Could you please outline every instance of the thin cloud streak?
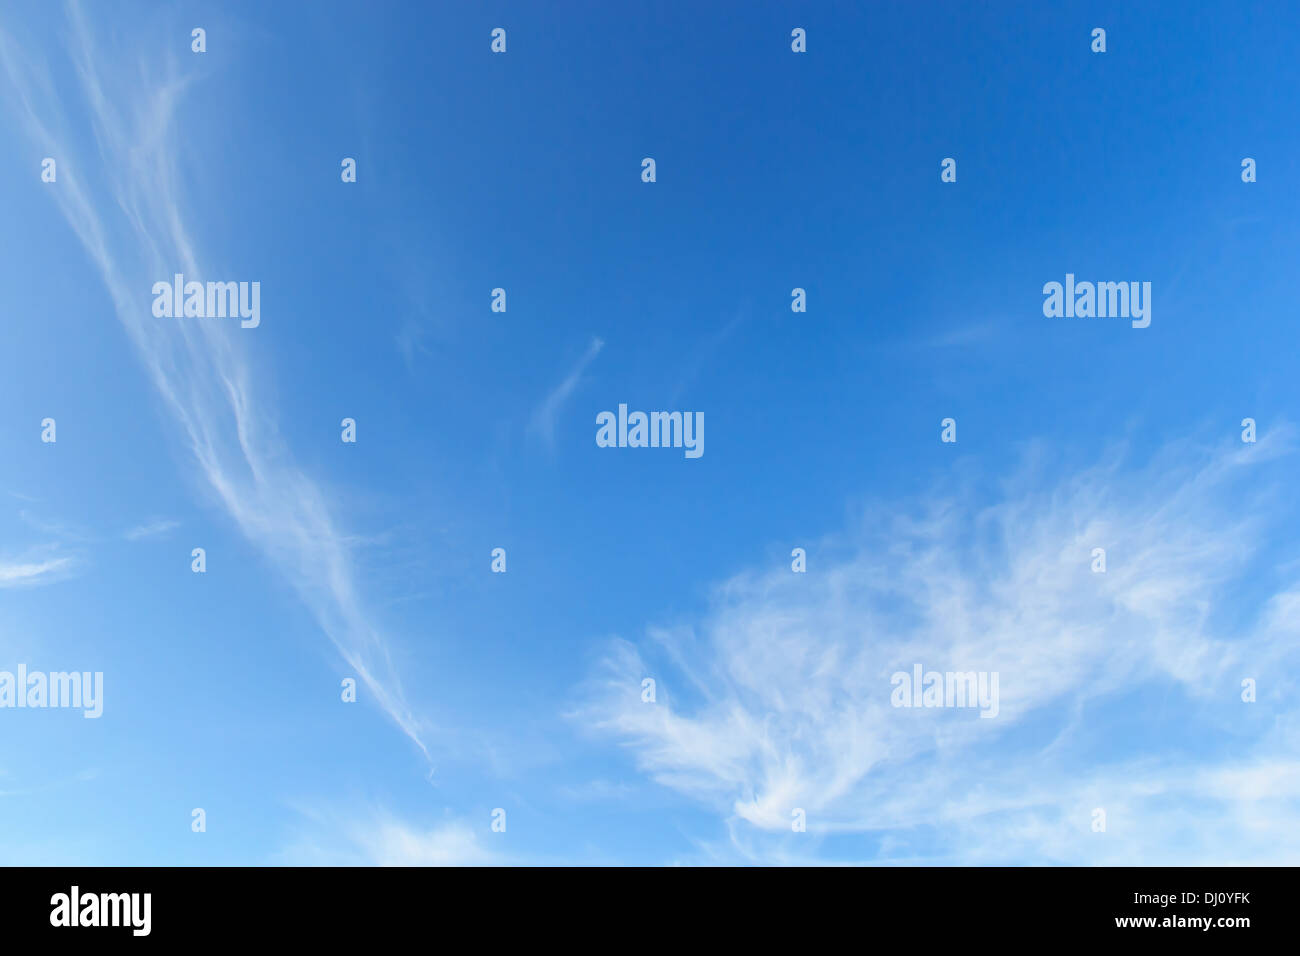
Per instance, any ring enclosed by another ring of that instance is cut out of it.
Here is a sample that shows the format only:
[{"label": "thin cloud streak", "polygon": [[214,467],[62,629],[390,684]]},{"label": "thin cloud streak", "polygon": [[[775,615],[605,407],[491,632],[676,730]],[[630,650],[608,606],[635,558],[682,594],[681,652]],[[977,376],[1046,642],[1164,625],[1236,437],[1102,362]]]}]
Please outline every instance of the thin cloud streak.
[{"label": "thin cloud streak", "polygon": [[136,541],[165,534],[179,527],[180,523],[174,520],[159,520],[140,525],[130,529],[124,533],[124,538],[129,541]]},{"label": "thin cloud streak", "polygon": [[605,343],[600,338],[593,338],[584,354],[566,378],[550,392],[535,412],[532,421],[532,428],[544,439],[548,446],[553,447],[555,430],[559,414],[578,384],[583,373],[600,352]]},{"label": "thin cloud streak", "polygon": [[[99,160],[82,165],[63,118],[72,113],[54,93],[46,69],[26,58],[19,43],[0,30],[0,55],[9,88],[30,140],[60,157],[58,186],[49,191],[101,275],[118,316],[164,402],[178,421],[206,482],[246,536],[258,545],[285,573],[349,667],[369,689],[369,695],[429,759],[426,728],[407,705],[387,642],[367,620],[347,545],[320,488],[295,465],[273,422],[255,414],[267,406],[256,394],[242,330],[207,322],[153,319],[145,293],[157,279],[178,272],[201,282],[212,270],[204,268],[187,227],[177,159],[183,139],[176,130],[177,112],[191,80],[179,74],[174,54],[168,57],[162,77],[150,79],[158,59],[155,47],[107,56],[98,52],[78,4],[70,4],[71,56],[87,102],[74,111],[91,115]],[[81,172],[93,168],[104,170],[110,198],[102,203]]]},{"label": "thin cloud streak", "polygon": [[0,563],[0,588],[29,587],[51,583],[66,577],[66,572],[70,571],[75,563],[72,558],[64,557],[35,562],[15,563]]}]

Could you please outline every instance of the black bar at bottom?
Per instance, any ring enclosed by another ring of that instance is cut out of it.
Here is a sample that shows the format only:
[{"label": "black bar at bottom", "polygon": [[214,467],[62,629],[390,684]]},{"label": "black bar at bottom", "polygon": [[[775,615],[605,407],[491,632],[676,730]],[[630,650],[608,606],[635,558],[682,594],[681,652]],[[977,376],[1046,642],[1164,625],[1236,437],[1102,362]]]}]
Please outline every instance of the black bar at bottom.
[{"label": "black bar at bottom", "polygon": [[7,941],[147,942],[229,941],[376,942],[415,935],[442,949],[518,941],[522,945],[587,943],[614,950],[652,950],[685,942],[774,943],[778,937],[817,946],[897,938],[917,945],[1127,938],[1140,945],[1196,941],[1222,947],[1286,937],[1294,931],[1296,868],[752,868],[748,869],[540,868],[399,869],[315,868],[0,868],[0,915]]}]

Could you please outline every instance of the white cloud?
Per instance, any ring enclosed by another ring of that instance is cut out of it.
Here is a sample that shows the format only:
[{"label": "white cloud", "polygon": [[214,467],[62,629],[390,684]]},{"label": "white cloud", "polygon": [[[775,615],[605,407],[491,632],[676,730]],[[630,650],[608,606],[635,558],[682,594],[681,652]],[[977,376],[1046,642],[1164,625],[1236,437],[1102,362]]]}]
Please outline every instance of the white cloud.
[{"label": "white cloud", "polygon": [[[672,628],[652,628],[640,646],[619,641],[574,717],[598,733],[621,739],[646,775],[714,809],[732,831],[730,851],[767,860],[804,854],[831,833],[881,840],[876,858],[907,851],[955,862],[1014,858],[1017,852],[1040,860],[1134,862],[1249,858],[1252,847],[1271,860],[1300,850],[1298,840],[1252,840],[1241,813],[1268,785],[1285,789],[1268,803],[1276,823],[1300,833],[1293,774],[1283,772],[1299,750],[1295,732],[1251,739],[1248,753],[1205,758],[1121,752],[1103,760],[1110,734],[1135,732],[1112,707],[1135,688],[1151,688],[1196,720],[1251,720],[1251,705],[1294,714],[1300,581],[1279,589],[1246,624],[1225,633],[1218,613],[1249,576],[1279,499],[1263,468],[1289,447],[1289,433],[1277,429],[1268,442],[1215,453],[1186,443],[1172,444],[1141,469],[1127,467],[1121,454],[1059,483],[1045,479],[1046,459],[1037,453],[991,497],[971,486],[873,507],[848,534],[809,546],[808,573],[792,574],[787,557],[772,570],[744,572],[718,586],[703,620]],[[998,671],[1002,713],[990,721],[965,711],[892,708],[890,675],[917,663],[939,671]],[[1269,702],[1241,704],[1239,680],[1265,674]],[[1190,820],[1204,838],[1194,847],[1171,836]],[[1090,832],[1093,806],[1108,807],[1108,833]],[[809,834],[791,834],[791,810],[807,811]],[[642,703],[640,681],[656,677],[658,703]],[[1107,548],[1107,573],[1090,571],[1092,548]]]},{"label": "white cloud", "polygon": [[[154,319],[150,310],[152,283],[180,271],[191,279],[227,278],[200,254],[189,228],[179,162],[184,140],[176,125],[191,77],[181,74],[175,55],[158,55],[166,47],[134,32],[102,34],[130,38],[138,47],[101,52],[76,3],[70,9],[70,53],[85,103],[64,103],[55,92],[44,65],[28,57],[21,42],[0,31],[0,57],[8,91],[33,146],[59,157],[57,188],[47,190],[82,243],[110,293],[116,313],[163,400],[178,422],[208,485],[244,533],[284,571],[368,694],[427,756],[426,728],[407,705],[386,639],[369,623],[345,537],[320,487],[297,466],[276,429],[245,351],[250,334],[235,323]],[[72,136],[69,116],[91,116],[89,135]],[[100,154],[90,159],[77,147],[90,137]],[[90,170],[102,170],[107,181],[101,186],[88,180]],[[226,186],[214,165],[215,191],[223,195]]]},{"label": "white cloud", "polygon": [[164,534],[180,526],[180,522],[173,520],[155,520],[129,529],[124,535],[126,540],[135,541]]},{"label": "white cloud", "polygon": [[624,803],[636,792],[636,788],[625,782],[616,782],[603,779],[595,779],[580,783],[558,787],[558,795],[569,801],[581,803],[595,802]]},{"label": "white cloud", "polygon": [[546,442],[548,446],[553,445],[556,422],[560,412],[579,382],[582,374],[603,348],[604,342],[598,338],[593,338],[584,354],[571,371],[547,396],[535,412],[532,419],[532,427]]},{"label": "white cloud", "polygon": [[485,848],[482,835],[488,828],[487,822],[477,828],[462,820],[452,820],[433,826],[418,826],[402,820],[381,809],[357,815],[344,815],[335,811],[302,810],[306,823],[289,843],[274,856],[276,865],[361,866],[478,866],[499,864],[505,861],[501,853]]},{"label": "white cloud", "polygon": [[43,585],[65,578],[76,562],[70,556],[36,561],[0,563],[0,588],[27,587]]}]

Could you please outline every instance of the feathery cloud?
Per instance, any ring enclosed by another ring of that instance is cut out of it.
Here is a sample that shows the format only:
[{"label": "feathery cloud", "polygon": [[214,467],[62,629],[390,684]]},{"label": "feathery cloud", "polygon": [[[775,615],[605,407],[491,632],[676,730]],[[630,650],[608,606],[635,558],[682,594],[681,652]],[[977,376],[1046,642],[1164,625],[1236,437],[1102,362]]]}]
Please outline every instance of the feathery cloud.
[{"label": "feathery cloud", "polygon": [[65,577],[75,563],[71,557],[61,557],[37,561],[19,562],[0,562],[0,588],[29,587],[47,584]]},{"label": "feathery cloud", "polygon": [[[98,50],[78,4],[69,4],[71,58],[84,102],[64,103],[56,93],[45,66],[29,58],[22,43],[0,30],[0,58],[11,99],[30,140],[60,157],[58,188],[50,192],[100,274],[122,325],[164,402],[174,416],[206,481],[239,528],[285,573],[349,667],[369,689],[369,695],[428,758],[427,729],[406,702],[387,641],[369,622],[344,534],[319,486],[295,464],[259,394],[238,325],[153,319],[146,293],[157,279],[179,272],[199,281],[216,272],[198,250],[182,188],[180,107],[193,78],[182,74],[173,54],[159,64],[158,44],[108,52]],[[77,136],[69,116],[91,116],[93,127]],[[86,131],[99,152],[92,160],[85,153]],[[90,171],[102,172],[104,185],[92,184]]]},{"label": "feathery cloud", "polygon": [[[970,487],[870,509],[859,527],[810,549],[806,574],[788,567],[739,574],[717,587],[703,621],[649,630],[647,642],[618,641],[573,718],[626,744],[643,773],[715,810],[731,829],[731,851],[751,859],[800,859],[829,834],[869,835],[879,840],[872,859],[909,855],[951,861],[1005,860],[1139,862],[1297,858],[1300,841],[1274,842],[1277,829],[1250,826],[1247,808],[1266,806],[1283,830],[1300,831],[1294,763],[1300,743],[1293,697],[1300,651],[1300,581],[1287,582],[1261,604],[1253,620],[1229,630],[1215,611],[1248,579],[1280,498],[1266,465],[1289,450],[1290,433],[1278,429],[1267,442],[1222,452],[1173,443],[1142,468],[1126,467],[1122,454],[1065,480],[1048,480],[1034,457],[988,501]],[[967,710],[894,708],[891,675],[917,664],[939,671],[999,672],[1002,712],[988,721]],[[1148,753],[1126,743],[1148,719],[1176,726],[1250,728],[1234,752]],[[1266,732],[1240,698],[1242,678],[1261,678],[1261,703],[1279,722]],[[807,811],[808,840],[791,844],[792,809]],[[1205,841],[1193,847],[1172,838],[1190,818]],[[1111,826],[1104,836],[1091,833],[1089,814],[1107,807]],[[1167,703],[1154,717],[1129,699],[1144,692]],[[658,703],[642,703],[640,681],[656,677]],[[1091,572],[1092,548],[1107,549],[1107,572]]]}]

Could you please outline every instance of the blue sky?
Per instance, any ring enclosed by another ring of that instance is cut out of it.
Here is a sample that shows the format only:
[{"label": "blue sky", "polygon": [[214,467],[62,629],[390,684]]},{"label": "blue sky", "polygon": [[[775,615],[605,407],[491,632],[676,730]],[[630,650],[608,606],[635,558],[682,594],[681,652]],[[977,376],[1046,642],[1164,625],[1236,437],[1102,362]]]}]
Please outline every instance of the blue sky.
[{"label": "blue sky", "polygon": [[[1284,5],[1182,4],[623,4],[9,4],[0,18],[4,318],[0,329],[0,670],[104,672],[104,713],[0,708],[0,862],[103,864],[390,863],[1294,863],[1300,856],[1300,748],[1295,351],[1297,15]],[[152,315],[152,284],[174,275],[261,283],[261,324]],[[1000,714],[891,707],[891,674],[913,667],[1000,674]],[[596,415],[618,408],[703,412],[706,452],[596,447]],[[1042,287],[1065,278],[1152,283],[1151,320],[1045,318]],[[358,678],[358,703],[339,700],[346,677]],[[957,182],[940,182],[942,158],[957,159]],[[1258,182],[1241,181],[1242,158],[1257,160]]]}]

